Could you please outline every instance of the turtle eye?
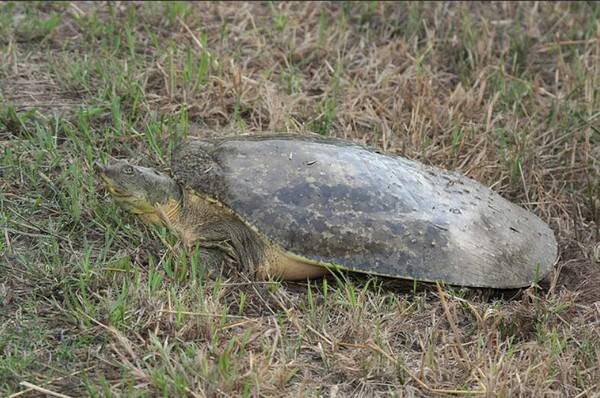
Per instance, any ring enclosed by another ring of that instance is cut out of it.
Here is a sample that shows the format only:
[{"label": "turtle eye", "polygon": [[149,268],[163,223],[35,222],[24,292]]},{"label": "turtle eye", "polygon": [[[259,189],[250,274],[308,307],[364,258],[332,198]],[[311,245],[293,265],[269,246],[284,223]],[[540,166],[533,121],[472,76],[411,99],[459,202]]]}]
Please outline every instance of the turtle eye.
[{"label": "turtle eye", "polygon": [[125,166],[122,170],[123,173],[127,175],[132,175],[134,171],[133,172],[133,167],[128,165],[129,166]]}]

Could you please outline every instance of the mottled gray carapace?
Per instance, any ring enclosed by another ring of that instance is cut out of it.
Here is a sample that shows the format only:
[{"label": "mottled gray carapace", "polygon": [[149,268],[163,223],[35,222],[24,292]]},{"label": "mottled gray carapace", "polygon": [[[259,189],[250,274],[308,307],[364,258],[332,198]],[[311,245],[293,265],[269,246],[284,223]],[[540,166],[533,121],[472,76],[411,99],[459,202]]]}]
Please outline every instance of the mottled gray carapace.
[{"label": "mottled gray carapace", "polygon": [[534,214],[506,200],[485,186],[458,173],[448,172],[399,157],[386,155],[347,141],[308,136],[285,135],[231,137],[211,140],[188,139],[174,152],[173,169],[175,177],[190,188],[218,200],[250,225],[289,252],[316,262],[335,265],[343,269],[380,275],[477,287],[510,288],[526,286],[544,277],[552,267],[557,256],[557,245],[552,230]]}]

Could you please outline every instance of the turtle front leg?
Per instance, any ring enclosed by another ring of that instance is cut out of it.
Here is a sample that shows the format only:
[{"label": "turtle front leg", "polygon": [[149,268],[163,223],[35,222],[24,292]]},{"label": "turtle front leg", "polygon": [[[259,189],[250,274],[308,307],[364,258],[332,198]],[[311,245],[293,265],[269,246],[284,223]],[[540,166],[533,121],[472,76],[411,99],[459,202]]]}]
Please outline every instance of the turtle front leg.
[{"label": "turtle front leg", "polygon": [[265,246],[260,237],[238,219],[224,212],[221,208],[210,205],[200,198],[192,194],[187,195],[182,207],[183,210],[169,214],[162,211],[161,215],[170,229],[176,233],[184,245],[189,249],[199,246],[206,252],[211,264],[225,264],[229,266],[236,267],[241,271],[248,273],[252,278],[256,276],[263,262]]},{"label": "turtle front leg", "polygon": [[168,208],[158,208],[158,212],[164,224],[177,234],[184,246],[190,251],[199,246],[202,256],[201,260],[210,268],[231,268],[236,267],[254,277],[257,273],[264,255],[264,245],[259,237],[239,220],[226,213],[220,208],[209,205],[202,199],[193,194],[188,193],[183,202]]},{"label": "turtle front leg", "polygon": [[201,227],[190,228],[186,228],[180,224],[176,225],[170,225],[179,238],[183,246],[188,253],[198,250],[198,261],[206,270],[207,274],[211,279],[215,279],[220,275],[228,275],[232,269],[238,266],[235,253],[226,243],[212,234],[211,231]]},{"label": "turtle front leg", "polygon": [[181,230],[179,235],[184,245],[190,249],[198,246],[205,257],[206,266],[231,269],[236,268],[254,277],[260,268],[264,250],[255,234],[242,224],[233,220],[226,220],[203,224],[196,227],[191,234]]},{"label": "turtle front leg", "polygon": [[198,260],[199,264],[204,267],[205,273],[210,279],[216,279],[220,276],[224,276],[228,277],[235,266],[233,259],[224,252],[222,250],[211,247],[206,247],[200,244],[196,246],[199,255]]},{"label": "turtle front leg", "polygon": [[266,244],[253,232],[244,225],[234,221],[207,224],[198,229],[196,244],[209,253],[210,257],[208,266],[216,268],[220,267],[226,271],[236,267],[255,278],[263,280],[274,278],[286,280],[304,280],[322,276],[328,273],[327,268],[309,263],[299,258],[293,258],[274,246]]}]

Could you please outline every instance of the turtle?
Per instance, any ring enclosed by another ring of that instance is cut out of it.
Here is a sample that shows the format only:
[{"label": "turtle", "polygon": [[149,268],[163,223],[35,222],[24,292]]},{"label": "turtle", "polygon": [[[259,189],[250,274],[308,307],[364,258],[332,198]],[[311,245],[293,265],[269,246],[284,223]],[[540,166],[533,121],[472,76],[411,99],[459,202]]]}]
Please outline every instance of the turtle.
[{"label": "turtle", "polygon": [[104,166],[97,162],[96,168],[106,187],[118,204],[136,215],[147,225],[166,226],[175,233],[186,248],[198,248],[205,267],[235,267],[257,279],[303,280],[320,277],[334,270],[357,272],[385,277],[469,287],[506,289],[526,287],[543,279],[553,267],[557,258],[557,243],[552,229],[536,215],[465,175],[378,150],[346,139],[325,137],[314,134],[287,134],[271,133],[219,137],[206,139],[191,137],[182,140],[172,152],[170,174],[133,164],[126,160],[115,160]]}]

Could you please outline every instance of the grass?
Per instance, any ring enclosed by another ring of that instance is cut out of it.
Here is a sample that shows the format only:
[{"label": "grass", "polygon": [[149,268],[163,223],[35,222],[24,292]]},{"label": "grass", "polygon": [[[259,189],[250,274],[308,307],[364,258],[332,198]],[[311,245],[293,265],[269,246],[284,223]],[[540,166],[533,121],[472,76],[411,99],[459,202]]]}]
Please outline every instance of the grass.
[{"label": "grass", "polygon": [[[596,396],[600,391],[600,339],[597,246],[600,239],[600,34],[597,23],[600,7],[593,3],[283,3],[0,3],[0,395],[43,396],[43,389],[71,396],[368,396],[379,395]],[[561,249],[556,271],[541,285],[513,292],[444,288],[348,274],[304,283],[256,282],[239,273],[226,280],[210,280],[196,260],[199,253],[184,253],[168,230],[149,230],[109,201],[92,172],[93,161],[114,155],[167,170],[172,146],[183,137],[268,131],[308,132],[344,137],[430,164],[462,171],[537,214],[553,227]]]}]

